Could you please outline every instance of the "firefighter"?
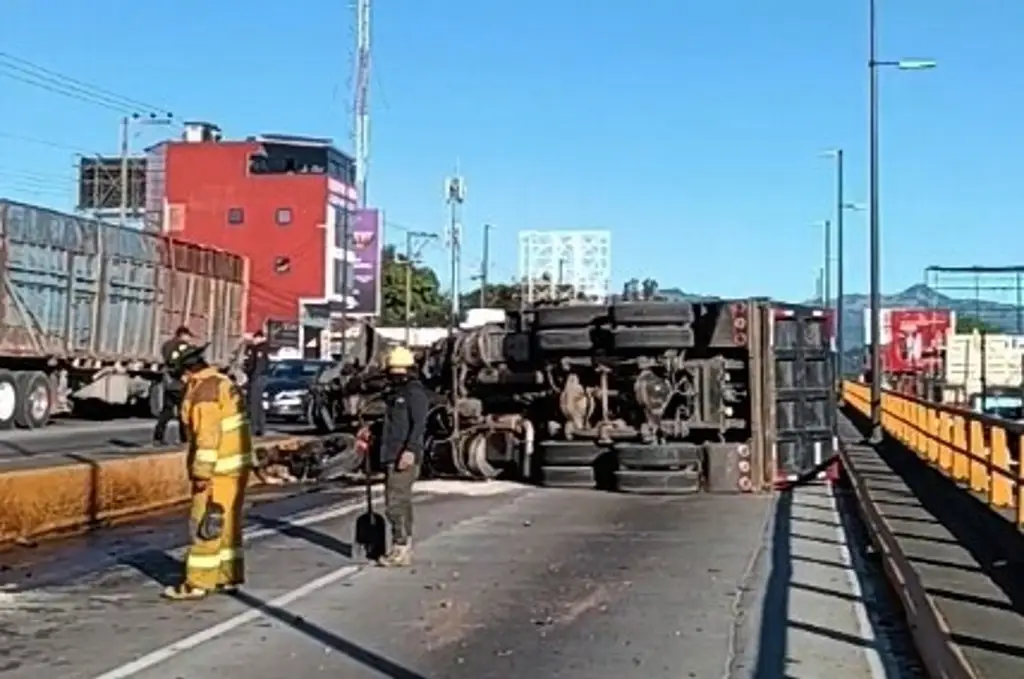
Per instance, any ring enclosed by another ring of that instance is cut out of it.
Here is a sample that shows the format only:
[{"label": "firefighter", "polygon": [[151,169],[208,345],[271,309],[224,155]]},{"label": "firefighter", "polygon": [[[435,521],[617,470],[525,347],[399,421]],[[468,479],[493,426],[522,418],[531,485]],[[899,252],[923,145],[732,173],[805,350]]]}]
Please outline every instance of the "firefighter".
[{"label": "firefighter", "polygon": [[263,331],[258,331],[253,336],[246,349],[244,370],[246,375],[246,410],[252,426],[252,432],[254,436],[263,436],[265,428],[265,411],[263,407],[263,396],[266,386],[267,379],[266,374],[269,367],[269,352]]},{"label": "firefighter", "polygon": [[380,461],[385,473],[385,513],[392,528],[392,549],[377,561],[379,566],[411,566],[413,519],[413,483],[417,479],[423,459],[429,404],[427,392],[422,384],[413,373],[415,362],[413,355],[406,347],[394,347],[389,353],[386,364],[392,387],[388,393],[379,449]]},{"label": "firefighter", "polygon": [[153,433],[153,441],[155,445],[165,445],[167,425],[172,421],[178,421],[178,440],[185,444],[187,433],[181,422],[181,404],[184,393],[184,385],[178,364],[178,360],[182,352],[190,346],[194,338],[186,326],[180,326],[172,337],[162,345],[161,353],[164,364],[162,383],[163,387],[163,395],[161,407]]},{"label": "firefighter", "polygon": [[199,600],[214,592],[231,592],[244,582],[244,566],[242,550],[243,512],[244,495],[250,472],[254,464],[249,426],[243,411],[241,395],[232,381],[215,367],[208,365],[203,357],[205,346],[187,348],[179,357],[178,364],[185,376],[186,390],[183,406],[183,419],[189,432],[188,474],[192,484],[192,507],[190,516],[191,542],[185,561],[185,577],[181,584],[165,589],[163,597],[174,600]]}]

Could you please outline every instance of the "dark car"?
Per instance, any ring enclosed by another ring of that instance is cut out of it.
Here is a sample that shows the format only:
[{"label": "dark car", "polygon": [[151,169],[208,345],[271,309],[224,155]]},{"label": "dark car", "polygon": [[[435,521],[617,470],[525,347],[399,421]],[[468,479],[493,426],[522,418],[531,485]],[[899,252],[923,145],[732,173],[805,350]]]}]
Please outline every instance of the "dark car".
[{"label": "dark car", "polygon": [[283,421],[298,421],[306,419],[310,388],[320,371],[333,363],[329,361],[308,359],[283,359],[272,362],[267,377],[267,382],[263,397],[263,403],[268,419]]}]

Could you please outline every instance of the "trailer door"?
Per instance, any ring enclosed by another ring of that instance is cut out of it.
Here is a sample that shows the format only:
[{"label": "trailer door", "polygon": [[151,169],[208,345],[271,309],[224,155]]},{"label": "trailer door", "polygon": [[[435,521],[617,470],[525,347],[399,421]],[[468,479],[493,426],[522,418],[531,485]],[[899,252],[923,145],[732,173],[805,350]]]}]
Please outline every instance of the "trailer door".
[{"label": "trailer door", "polygon": [[824,310],[801,306],[777,306],[773,309],[769,338],[774,358],[775,414],[775,447],[776,481],[793,480],[806,474],[832,455],[834,447],[834,424],[837,411],[834,404],[829,322]]}]

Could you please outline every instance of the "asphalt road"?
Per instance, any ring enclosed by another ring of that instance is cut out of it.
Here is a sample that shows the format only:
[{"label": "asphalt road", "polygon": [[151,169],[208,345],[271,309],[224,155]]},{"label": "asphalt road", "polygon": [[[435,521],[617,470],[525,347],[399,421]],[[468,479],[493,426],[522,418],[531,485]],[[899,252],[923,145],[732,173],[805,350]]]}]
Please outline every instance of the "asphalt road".
[{"label": "asphalt road", "polygon": [[[0,471],[15,466],[58,463],[68,453],[81,454],[99,453],[133,455],[142,450],[173,450],[181,447],[173,444],[159,449],[154,449],[151,444],[155,419],[122,419],[101,422],[84,420],[59,420],[43,430],[16,430],[0,433]],[[305,433],[309,428],[304,425],[270,424],[270,431],[280,433]],[[177,442],[176,423],[168,428],[168,441]]]},{"label": "asphalt road", "polygon": [[418,493],[416,566],[394,572],[365,566],[350,545],[355,517],[363,509],[348,489],[265,503],[250,511],[247,585],[241,594],[194,603],[167,603],[157,598],[161,582],[171,582],[180,570],[180,550],[166,549],[183,538],[183,521],[131,527],[60,545],[8,554],[7,591],[0,595],[0,673],[6,679],[274,679],[292,677],[503,679],[528,676],[591,679],[649,678],[878,679],[900,675],[882,661],[888,650],[876,640],[833,498],[826,488],[812,488],[776,497],[703,496],[675,499],[525,488],[513,485],[425,482]]}]

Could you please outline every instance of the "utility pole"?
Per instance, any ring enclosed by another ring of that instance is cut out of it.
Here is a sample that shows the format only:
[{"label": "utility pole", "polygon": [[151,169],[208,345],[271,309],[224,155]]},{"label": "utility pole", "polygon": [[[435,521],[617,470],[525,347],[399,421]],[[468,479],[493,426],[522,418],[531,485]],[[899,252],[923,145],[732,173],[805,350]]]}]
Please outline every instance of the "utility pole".
[{"label": "utility pole", "polygon": [[121,227],[126,227],[128,219],[128,212],[130,207],[131,189],[130,175],[129,171],[131,124],[147,125],[170,125],[173,121],[172,113],[158,114],[152,111],[146,115],[137,112],[122,117],[120,124],[120,180],[119,223]]},{"label": "utility pole", "polygon": [[483,248],[480,279],[481,279],[480,294],[480,300],[479,304],[480,308],[487,308],[488,281],[489,277],[489,256],[490,234],[493,227],[489,224],[484,224],[483,229]]},{"label": "utility pole", "polygon": [[347,333],[349,302],[349,276],[350,264],[349,260],[350,254],[350,227],[352,211],[347,208],[342,211],[342,258],[341,289],[342,307],[339,322],[339,331],[341,338],[341,355],[343,361],[347,359]]},{"label": "utility pole", "polygon": [[834,325],[836,336],[836,349],[837,355],[834,379],[838,380],[842,379],[844,360],[844,338],[843,334],[845,306],[844,297],[844,216],[847,208],[844,193],[844,155],[842,149],[837,149],[835,153],[836,165],[836,214],[837,260],[837,300]]},{"label": "utility pole", "polygon": [[449,207],[450,215],[450,222],[449,226],[451,295],[449,329],[449,334],[454,334],[454,330],[457,324],[460,310],[459,292],[459,276],[461,253],[460,231],[461,227],[461,207],[465,200],[465,184],[463,178],[457,174],[446,180],[446,201]]},{"label": "utility pole", "polygon": [[405,305],[404,316],[405,342],[408,347],[411,341],[412,299],[412,277],[414,264],[418,259],[420,250],[425,243],[436,238],[436,234],[419,231],[411,231],[406,233],[405,272],[405,286],[404,301]]},{"label": "utility pole", "polygon": [[360,206],[367,206],[367,180],[369,156],[369,130],[370,124],[369,97],[371,62],[370,22],[371,18],[371,0],[356,0],[356,26],[357,40],[355,62],[353,121],[353,141],[356,170],[356,186]]},{"label": "utility pole", "polygon": [[831,284],[832,270],[831,266],[832,256],[831,228],[832,229],[831,221],[826,219],[823,223],[824,235],[824,261],[822,291],[823,295],[823,307],[827,310],[832,309]]}]

